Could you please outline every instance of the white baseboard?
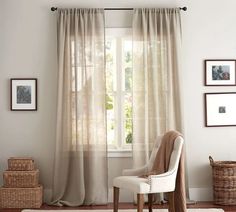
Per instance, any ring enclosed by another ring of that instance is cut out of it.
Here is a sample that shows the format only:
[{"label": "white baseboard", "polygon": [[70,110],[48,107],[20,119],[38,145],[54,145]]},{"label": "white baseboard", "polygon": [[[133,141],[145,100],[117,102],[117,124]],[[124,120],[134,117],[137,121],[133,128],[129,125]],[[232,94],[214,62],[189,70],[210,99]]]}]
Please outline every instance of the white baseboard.
[{"label": "white baseboard", "polygon": [[189,190],[190,200],[199,201],[212,201],[213,199],[213,193],[212,188],[189,188]]}]

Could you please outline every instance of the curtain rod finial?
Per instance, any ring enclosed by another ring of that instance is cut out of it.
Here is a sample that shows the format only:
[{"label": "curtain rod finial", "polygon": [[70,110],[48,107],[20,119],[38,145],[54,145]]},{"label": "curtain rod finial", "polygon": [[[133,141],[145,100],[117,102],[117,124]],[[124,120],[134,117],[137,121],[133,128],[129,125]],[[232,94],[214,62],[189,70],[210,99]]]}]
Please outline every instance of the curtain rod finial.
[{"label": "curtain rod finial", "polygon": [[51,11],[56,11],[57,9],[57,7],[51,7]]},{"label": "curtain rod finial", "polygon": [[186,11],[187,11],[187,7],[186,6],[184,7],[180,7],[181,10]]}]

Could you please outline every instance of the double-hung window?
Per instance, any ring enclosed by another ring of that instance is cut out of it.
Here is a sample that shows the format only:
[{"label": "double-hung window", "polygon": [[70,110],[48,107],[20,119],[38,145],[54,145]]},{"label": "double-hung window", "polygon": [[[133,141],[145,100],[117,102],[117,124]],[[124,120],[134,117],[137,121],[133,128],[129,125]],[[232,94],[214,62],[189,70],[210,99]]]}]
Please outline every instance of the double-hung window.
[{"label": "double-hung window", "polygon": [[107,121],[107,135],[108,149],[109,151],[122,152],[131,151],[132,145],[132,30],[129,28],[107,28],[106,31],[106,99]]}]

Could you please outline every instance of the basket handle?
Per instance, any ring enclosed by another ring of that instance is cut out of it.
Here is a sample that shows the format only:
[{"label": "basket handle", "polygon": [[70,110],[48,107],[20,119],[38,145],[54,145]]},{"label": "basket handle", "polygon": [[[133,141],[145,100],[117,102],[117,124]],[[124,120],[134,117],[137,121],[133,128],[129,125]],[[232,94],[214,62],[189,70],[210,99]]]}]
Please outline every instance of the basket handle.
[{"label": "basket handle", "polygon": [[212,157],[210,155],[209,157],[210,165],[213,165],[214,161]]}]

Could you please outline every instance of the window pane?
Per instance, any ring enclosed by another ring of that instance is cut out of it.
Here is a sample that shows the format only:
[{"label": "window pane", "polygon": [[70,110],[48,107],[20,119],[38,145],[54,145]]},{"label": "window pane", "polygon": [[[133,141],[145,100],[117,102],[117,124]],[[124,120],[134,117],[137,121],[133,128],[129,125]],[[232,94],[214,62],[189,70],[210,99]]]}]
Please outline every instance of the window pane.
[{"label": "window pane", "polygon": [[124,39],[123,42],[123,65],[124,75],[125,91],[131,91],[132,89],[132,41],[130,40]]},{"label": "window pane", "polygon": [[132,93],[125,93],[125,100],[124,104],[125,110],[125,116],[126,120],[128,118],[132,118]]},{"label": "window pane", "polygon": [[132,66],[132,41],[130,40],[124,40],[123,43],[123,47],[125,55],[125,59],[126,65],[131,66]]},{"label": "window pane", "polygon": [[114,96],[112,94],[108,93],[106,95],[106,102],[107,118],[107,139],[108,145],[115,145],[115,121],[114,104]]},{"label": "window pane", "polygon": [[132,89],[132,68],[130,67],[126,67],[125,70],[125,90],[127,91],[131,91]]},{"label": "window pane", "polygon": [[131,144],[132,142],[132,119],[126,119],[125,124],[125,144]]},{"label": "window pane", "polygon": [[107,122],[107,144],[110,145],[114,145],[115,147],[115,121],[112,119],[108,119]]},{"label": "window pane", "polygon": [[107,93],[106,96],[106,105],[107,115],[107,119],[112,119],[116,118],[114,116],[114,96],[111,94]]},{"label": "window pane", "polygon": [[106,45],[106,88],[108,92],[114,91],[116,87],[116,39],[112,38],[107,38]]},{"label": "window pane", "polygon": [[126,93],[125,96],[125,100],[124,104],[125,114],[125,144],[129,144],[132,143],[132,94],[130,93]]}]

